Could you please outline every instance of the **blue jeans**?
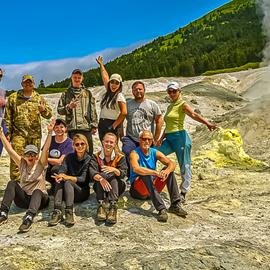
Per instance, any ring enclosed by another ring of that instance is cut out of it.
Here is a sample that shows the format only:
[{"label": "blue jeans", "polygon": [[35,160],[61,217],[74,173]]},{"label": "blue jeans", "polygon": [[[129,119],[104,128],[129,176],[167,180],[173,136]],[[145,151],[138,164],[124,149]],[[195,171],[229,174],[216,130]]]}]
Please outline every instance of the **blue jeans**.
[{"label": "blue jeans", "polygon": [[[6,136],[7,131],[6,124],[5,126],[5,121],[3,118],[2,122],[1,127],[2,125],[3,132]],[[1,156],[3,148],[3,145],[1,139],[0,141],[0,156]]]},{"label": "blue jeans", "polygon": [[185,130],[169,133],[167,133],[163,142],[161,146],[160,147],[156,147],[156,149],[163,153],[165,156],[172,154],[170,153],[175,153],[180,167],[180,171],[182,180],[181,187],[180,185],[181,192],[185,193],[189,191],[191,183],[191,140],[188,134]]}]

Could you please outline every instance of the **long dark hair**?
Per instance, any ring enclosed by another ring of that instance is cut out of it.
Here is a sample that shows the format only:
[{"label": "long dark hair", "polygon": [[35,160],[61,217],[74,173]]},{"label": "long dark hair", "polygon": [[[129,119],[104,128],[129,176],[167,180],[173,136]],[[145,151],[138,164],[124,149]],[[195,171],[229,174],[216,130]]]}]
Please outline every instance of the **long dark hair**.
[{"label": "long dark hair", "polygon": [[107,108],[114,109],[116,108],[116,101],[119,93],[122,92],[122,83],[121,81],[118,90],[116,92],[112,92],[110,88],[110,82],[108,82],[107,90],[102,99],[101,103],[101,107],[102,109],[105,105]]}]

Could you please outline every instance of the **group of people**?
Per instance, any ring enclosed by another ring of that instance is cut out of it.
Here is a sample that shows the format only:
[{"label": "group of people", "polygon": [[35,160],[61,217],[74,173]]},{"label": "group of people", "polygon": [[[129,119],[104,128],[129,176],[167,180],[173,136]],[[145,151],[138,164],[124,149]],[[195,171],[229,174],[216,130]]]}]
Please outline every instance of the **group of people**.
[{"label": "group of people", "polygon": [[[185,114],[204,124],[212,131],[216,127],[194,111],[181,97],[181,89],[178,83],[174,82],[168,83],[167,92],[171,99],[164,118],[157,103],[145,97],[145,84],[141,81],[135,81],[132,86],[132,93],[134,98],[126,101],[122,91],[123,86],[122,77],[118,74],[109,75],[103,63],[102,56],[97,58],[105,90],[100,105],[101,109],[99,119],[97,116],[95,100],[90,90],[83,85],[83,72],[79,69],[72,70],[71,83],[67,90],[63,92],[58,103],[57,112],[66,119],[52,118],[52,111],[45,99],[34,90],[34,78],[30,75],[24,75],[21,83],[22,89],[10,95],[6,101],[4,91],[0,89],[0,118],[4,108],[4,117],[1,124],[0,137],[2,143],[11,158],[10,169],[10,180],[7,185],[0,208],[0,225],[7,221],[10,207],[13,201],[19,207],[28,209],[18,230],[23,233],[30,229],[38,210],[48,206],[50,193],[54,198],[54,209],[47,225],[54,226],[64,220],[67,227],[75,224],[73,211],[74,203],[86,201],[90,194],[89,184],[92,180],[98,204],[97,211],[97,220],[115,224],[117,220],[117,204],[119,196],[126,190],[126,178],[130,184],[130,194],[133,198],[143,200],[150,199],[158,212],[157,221],[166,222],[168,218],[168,211],[184,218],[187,214],[182,205],[190,188],[191,180],[191,141],[184,127]],[[182,181],[179,188],[174,173],[176,164],[166,156],[175,152],[179,164]],[[51,120],[47,128],[48,132],[44,145],[41,149],[41,117]],[[93,154],[93,141],[92,137],[97,131],[102,145],[101,150]],[[171,204],[168,210],[160,194],[166,185],[168,189]],[[123,132],[123,123],[126,118],[127,123],[125,136]],[[157,160],[165,166],[159,171],[157,167]],[[49,192],[46,187],[46,181],[52,183]],[[122,140],[122,152],[118,147],[119,140]],[[0,68],[0,80],[4,74]],[[65,201],[65,212],[61,210]],[[161,132],[165,120],[165,130]]]}]

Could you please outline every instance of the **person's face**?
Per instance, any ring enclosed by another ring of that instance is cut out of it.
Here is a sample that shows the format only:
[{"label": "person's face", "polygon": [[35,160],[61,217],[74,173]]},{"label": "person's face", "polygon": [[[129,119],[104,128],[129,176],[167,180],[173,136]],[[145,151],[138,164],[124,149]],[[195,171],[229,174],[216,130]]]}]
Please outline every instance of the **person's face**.
[{"label": "person's face", "polygon": [[110,154],[112,152],[116,145],[116,138],[114,136],[110,135],[105,135],[102,141],[103,148],[105,153],[109,153]]},{"label": "person's face", "polygon": [[135,99],[136,100],[143,99],[144,97],[145,90],[143,85],[142,84],[138,84],[136,85],[132,88],[132,92]]},{"label": "person's face", "polygon": [[148,150],[151,146],[153,141],[153,137],[151,133],[149,132],[144,132],[140,138],[140,147],[145,150]]},{"label": "person's face", "polygon": [[77,154],[84,154],[86,151],[87,146],[85,142],[82,140],[77,138],[77,140],[76,138],[73,144],[75,150]]},{"label": "person's face", "polygon": [[0,82],[2,80],[3,74],[2,70],[0,70]]},{"label": "person's face", "polygon": [[72,84],[72,86],[76,88],[80,88],[83,80],[83,75],[82,75],[78,73],[76,74],[72,74],[71,78]]},{"label": "person's face", "polygon": [[59,125],[55,125],[54,127],[54,131],[56,135],[61,136],[59,135],[64,135],[66,132],[66,128],[61,122]]},{"label": "person's face", "polygon": [[108,83],[110,84],[110,88],[111,92],[116,92],[120,87],[120,82],[116,80],[112,80]]},{"label": "person's face", "polygon": [[34,82],[31,80],[27,80],[23,82],[22,81],[22,86],[24,90],[29,91],[33,91],[34,89]]},{"label": "person's face", "polygon": [[36,161],[38,159],[38,155],[36,153],[32,152],[27,152],[29,153],[24,154],[24,158],[29,166],[33,165]]},{"label": "person's face", "polygon": [[167,92],[169,96],[173,102],[177,101],[180,95],[180,90],[178,89],[174,89],[171,88],[167,89]]}]

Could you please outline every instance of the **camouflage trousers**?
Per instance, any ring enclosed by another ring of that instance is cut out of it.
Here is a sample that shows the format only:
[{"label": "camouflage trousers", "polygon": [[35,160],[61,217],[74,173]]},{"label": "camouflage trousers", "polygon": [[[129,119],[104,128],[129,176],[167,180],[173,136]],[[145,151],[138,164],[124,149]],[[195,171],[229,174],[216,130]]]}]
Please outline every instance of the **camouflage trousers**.
[{"label": "camouflage trousers", "polygon": [[[15,135],[13,134],[11,139],[11,143],[13,148],[18,155],[22,156],[24,152],[24,149],[26,145],[32,144],[38,147],[39,151],[40,150],[41,140],[41,138],[34,138],[28,137],[30,138],[24,138],[23,136],[19,135]],[[10,161],[10,179],[19,181],[20,177],[19,169],[18,167],[12,159]]]}]

